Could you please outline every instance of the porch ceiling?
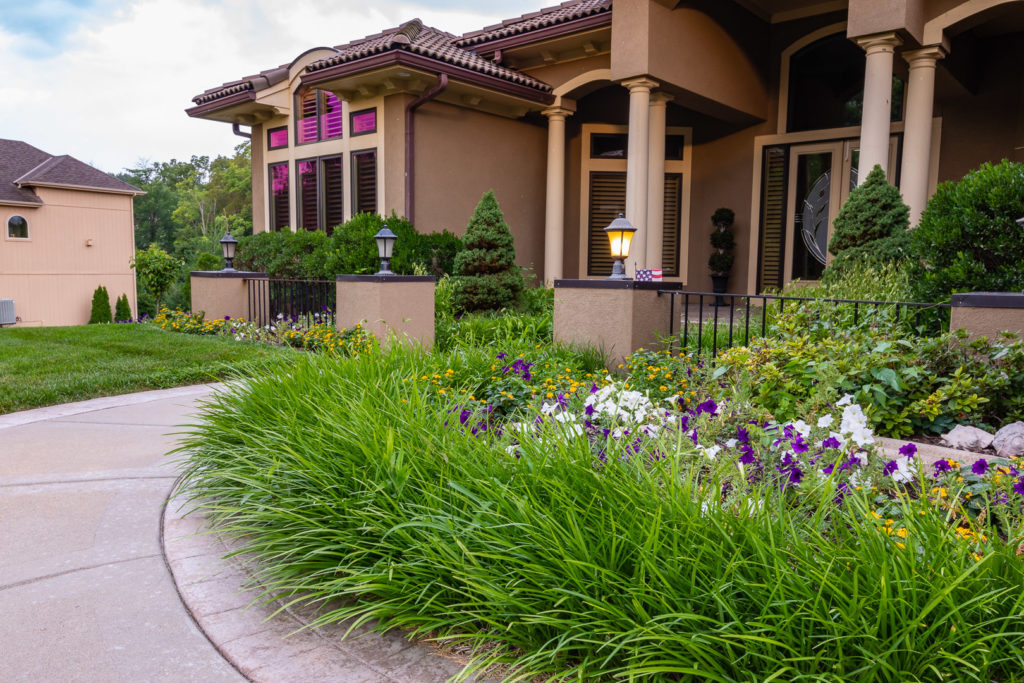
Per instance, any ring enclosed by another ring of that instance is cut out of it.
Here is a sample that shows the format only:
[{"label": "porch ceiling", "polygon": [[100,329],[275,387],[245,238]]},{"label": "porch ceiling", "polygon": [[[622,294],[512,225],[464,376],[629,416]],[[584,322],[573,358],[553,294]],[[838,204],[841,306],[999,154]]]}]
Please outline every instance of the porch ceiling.
[{"label": "porch ceiling", "polygon": [[739,5],[766,21],[774,22],[788,19],[790,14],[793,19],[800,15],[808,15],[844,9],[848,6],[848,0],[733,0]]}]

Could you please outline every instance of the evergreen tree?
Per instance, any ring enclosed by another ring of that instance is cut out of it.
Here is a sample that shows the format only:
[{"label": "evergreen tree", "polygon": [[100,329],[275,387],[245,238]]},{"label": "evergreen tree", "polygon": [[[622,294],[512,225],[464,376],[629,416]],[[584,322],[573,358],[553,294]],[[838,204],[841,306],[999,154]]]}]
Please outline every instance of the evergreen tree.
[{"label": "evergreen tree", "polygon": [[101,285],[96,288],[93,295],[91,313],[88,324],[108,323],[112,322],[111,305],[107,289]]},{"label": "evergreen tree", "polygon": [[453,304],[456,310],[466,312],[507,308],[513,305],[525,285],[520,267],[516,265],[513,237],[492,190],[488,190],[483,196],[476,208],[463,238],[465,249],[456,256],[453,268]]},{"label": "evergreen tree", "polygon": [[132,314],[128,298],[126,294],[122,294],[117,300],[115,306],[114,320],[118,322],[127,322],[132,320]]}]

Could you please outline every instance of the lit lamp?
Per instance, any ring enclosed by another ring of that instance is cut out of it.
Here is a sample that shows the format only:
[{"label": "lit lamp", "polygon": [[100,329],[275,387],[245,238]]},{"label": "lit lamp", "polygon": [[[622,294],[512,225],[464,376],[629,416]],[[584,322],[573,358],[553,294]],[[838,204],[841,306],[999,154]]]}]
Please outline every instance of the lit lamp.
[{"label": "lit lamp", "polygon": [[237,241],[228,232],[220,241],[223,257],[225,261],[225,266],[223,270],[230,271],[234,271],[233,264],[237,243]]},{"label": "lit lamp", "polygon": [[390,260],[392,257],[394,244],[398,237],[393,232],[389,230],[385,224],[381,230],[374,236],[377,243],[379,257],[381,261],[380,271],[376,275],[391,275],[395,274],[390,270]]},{"label": "lit lamp", "polygon": [[614,261],[611,275],[605,279],[614,280],[631,280],[625,273],[624,261],[628,256],[632,238],[637,229],[619,213],[617,218],[608,226],[604,230],[609,237],[611,254]]}]

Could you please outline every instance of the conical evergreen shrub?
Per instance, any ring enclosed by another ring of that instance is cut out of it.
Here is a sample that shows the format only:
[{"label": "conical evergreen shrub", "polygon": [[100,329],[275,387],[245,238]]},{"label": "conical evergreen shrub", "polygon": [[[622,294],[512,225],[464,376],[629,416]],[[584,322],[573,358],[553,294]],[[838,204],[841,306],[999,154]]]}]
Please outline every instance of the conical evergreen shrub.
[{"label": "conical evergreen shrub", "polygon": [[515,262],[515,254],[512,235],[492,190],[488,190],[483,196],[476,208],[463,238],[465,249],[456,256],[454,264],[453,290],[453,304],[456,311],[466,312],[501,309],[513,306],[524,286],[521,269]]},{"label": "conical evergreen shrub", "polygon": [[93,294],[91,311],[89,324],[108,323],[112,322],[111,305],[107,289],[102,285],[97,287]]},{"label": "conical evergreen shrub", "polygon": [[126,322],[132,320],[132,314],[130,304],[126,294],[122,294],[117,300],[115,306],[114,320],[118,322]]}]

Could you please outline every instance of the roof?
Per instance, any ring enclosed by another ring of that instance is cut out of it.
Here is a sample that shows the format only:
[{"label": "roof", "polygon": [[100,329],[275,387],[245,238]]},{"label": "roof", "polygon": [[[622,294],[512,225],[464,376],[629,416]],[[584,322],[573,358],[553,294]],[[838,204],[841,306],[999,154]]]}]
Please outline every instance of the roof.
[{"label": "roof", "polygon": [[559,5],[546,8],[520,16],[480,30],[466,33],[455,42],[460,47],[466,47],[525,33],[610,11],[612,7],[612,0],[569,0]]},{"label": "roof", "polygon": [[313,72],[392,50],[405,50],[447,63],[545,92],[551,92],[551,86],[524,74],[481,57],[456,45],[457,36],[425,25],[418,19],[414,19],[398,27],[366,38],[339,49],[339,53],[313,63],[307,67],[307,71]]},{"label": "roof", "polygon": [[0,139],[0,202],[10,202],[41,205],[43,201],[29,188],[33,186],[60,186],[126,193],[141,194],[141,190],[68,155],[54,156],[22,141]]}]

